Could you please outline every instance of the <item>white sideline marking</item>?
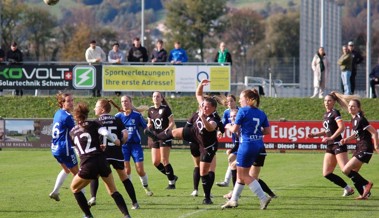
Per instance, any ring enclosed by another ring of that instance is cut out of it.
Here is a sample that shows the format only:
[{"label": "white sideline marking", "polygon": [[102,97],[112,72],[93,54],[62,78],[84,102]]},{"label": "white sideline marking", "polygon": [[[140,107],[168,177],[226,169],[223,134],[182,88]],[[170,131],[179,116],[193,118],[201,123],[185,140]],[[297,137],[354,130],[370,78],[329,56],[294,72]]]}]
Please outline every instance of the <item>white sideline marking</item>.
[{"label": "white sideline marking", "polygon": [[178,217],[179,218],[184,218],[192,216],[194,214],[206,211],[207,210],[209,209],[200,209],[202,210],[197,210],[183,215]]}]

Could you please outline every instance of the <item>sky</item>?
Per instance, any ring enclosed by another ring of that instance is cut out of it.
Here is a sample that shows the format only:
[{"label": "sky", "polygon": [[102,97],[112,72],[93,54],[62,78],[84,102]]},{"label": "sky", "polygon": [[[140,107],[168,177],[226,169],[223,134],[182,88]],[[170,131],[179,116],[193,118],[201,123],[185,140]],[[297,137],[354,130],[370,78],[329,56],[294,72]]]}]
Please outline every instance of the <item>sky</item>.
[{"label": "sky", "polygon": [[22,132],[24,130],[33,130],[34,128],[34,120],[6,120],[5,123],[5,128],[9,131],[15,131]]}]

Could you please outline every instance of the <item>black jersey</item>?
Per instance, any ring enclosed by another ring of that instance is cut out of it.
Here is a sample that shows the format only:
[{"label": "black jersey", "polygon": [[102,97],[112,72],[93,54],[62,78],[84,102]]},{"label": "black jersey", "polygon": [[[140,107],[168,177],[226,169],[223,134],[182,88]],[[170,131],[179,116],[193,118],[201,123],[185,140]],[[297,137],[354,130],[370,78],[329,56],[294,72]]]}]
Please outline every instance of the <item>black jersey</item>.
[{"label": "black jersey", "polygon": [[103,136],[99,135],[98,130],[101,126],[98,122],[94,121],[86,121],[81,125],[77,125],[70,131],[70,135],[74,145],[76,146],[81,160],[81,164],[86,160],[96,156],[99,155],[103,155],[104,153],[100,147],[100,145],[103,140]]},{"label": "black jersey", "polygon": [[153,131],[157,133],[157,134],[165,130],[169,125],[169,117],[171,117],[173,115],[171,110],[169,106],[165,105],[161,105],[158,109],[153,106],[148,109],[148,118],[152,121],[153,125]]},{"label": "black jersey", "polygon": [[[198,112],[197,112],[193,114],[193,115],[187,122],[192,125],[192,130],[193,136],[195,141],[194,142],[199,144],[200,146],[207,147],[212,145],[218,142],[217,137],[217,127],[214,131],[208,132],[210,131],[207,131],[198,114]],[[206,118],[208,122],[215,121],[218,127],[221,122],[221,118],[220,120],[219,116],[215,116],[215,114],[211,114]]]},{"label": "black jersey", "polygon": [[[120,119],[114,116],[108,114],[104,114],[99,117],[97,121],[104,127],[106,127],[108,131],[117,136],[117,138],[121,141],[123,137],[123,135],[122,131],[124,130],[126,131],[125,127]],[[108,161],[109,160],[118,160],[123,161],[122,146],[117,146],[113,143],[108,140],[104,137],[102,143],[107,145],[106,146],[105,153]]]},{"label": "black jersey", "polygon": [[357,141],[357,144],[358,146],[364,143],[366,143],[372,146],[372,141],[371,134],[367,129],[370,125],[366,118],[360,113],[358,113],[351,121],[353,130],[355,134],[355,137]]},{"label": "black jersey", "polygon": [[[323,128],[324,126],[326,136],[329,137],[331,136],[337,131],[338,127],[337,121],[342,121],[341,119],[341,115],[339,111],[335,109],[332,109],[331,111],[324,113],[323,120]],[[327,145],[331,145],[336,143],[340,141],[342,138],[342,136],[340,135],[333,140],[328,141],[327,144]]]}]

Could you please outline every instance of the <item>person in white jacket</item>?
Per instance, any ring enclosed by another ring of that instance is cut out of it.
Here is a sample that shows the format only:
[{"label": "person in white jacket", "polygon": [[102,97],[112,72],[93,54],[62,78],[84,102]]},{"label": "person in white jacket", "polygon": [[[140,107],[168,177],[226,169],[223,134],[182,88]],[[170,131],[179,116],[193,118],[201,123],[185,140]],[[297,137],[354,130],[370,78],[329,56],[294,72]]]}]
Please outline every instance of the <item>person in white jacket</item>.
[{"label": "person in white jacket", "polygon": [[[106,55],[102,48],[96,45],[96,41],[95,40],[91,40],[89,48],[88,47],[86,51],[85,54],[86,61],[90,64],[88,65],[99,64],[103,62],[106,62]],[[92,96],[95,97],[100,97],[101,95],[101,90],[96,88],[92,90]]]},{"label": "person in white jacket", "polygon": [[327,60],[325,52],[323,47],[320,47],[314,57],[311,64],[313,72],[314,78],[313,80],[314,92],[311,98],[314,98],[318,96],[319,98],[323,98],[324,90],[325,90],[326,76],[328,72],[329,64]]},{"label": "person in white jacket", "polygon": [[102,48],[96,45],[96,41],[94,40],[92,40],[88,49],[86,50],[85,55],[86,61],[91,64],[92,63],[97,63],[106,62],[106,55]]}]

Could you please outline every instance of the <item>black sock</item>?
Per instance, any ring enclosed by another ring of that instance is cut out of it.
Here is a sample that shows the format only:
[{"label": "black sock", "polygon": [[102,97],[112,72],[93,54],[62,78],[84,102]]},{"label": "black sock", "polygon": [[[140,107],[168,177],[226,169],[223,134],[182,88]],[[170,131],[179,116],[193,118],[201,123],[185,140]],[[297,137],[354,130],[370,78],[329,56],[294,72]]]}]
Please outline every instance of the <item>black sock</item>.
[{"label": "black sock", "polygon": [[95,197],[96,198],[97,189],[99,189],[99,179],[95,179],[91,181],[90,187],[91,193],[91,197]]},{"label": "black sock", "polygon": [[215,180],[215,172],[213,171],[209,171],[209,174],[211,189],[213,185]]},{"label": "black sock", "polygon": [[194,167],[193,176],[193,180],[194,190],[198,190],[198,188],[200,180],[200,168],[198,167]]},{"label": "black sock", "polygon": [[237,170],[231,170],[232,174],[232,178],[233,186],[233,188],[235,184],[237,179]]},{"label": "black sock", "polygon": [[352,170],[348,175],[349,179],[350,177],[354,184],[354,185],[358,192],[362,195],[364,190],[363,191],[363,186],[368,184],[368,181],[363,178],[358,172]]},{"label": "black sock", "polygon": [[92,217],[92,215],[90,211],[90,207],[87,202],[87,200],[83,193],[80,190],[78,193],[74,193],[74,196],[79,206],[85,215],[89,217]]},{"label": "black sock", "polygon": [[136,203],[137,203],[136,195],[134,187],[131,181],[129,180],[131,179],[125,179],[123,182],[125,188],[133,204]]},{"label": "black sock", "polygon": [[347,185],[347,183],[339,176],[333,173],[331,173],[325,176],[325,178],[329,180],[339,186],[343,188],[345,188]]},{"label": "black sock", "polygon": [[168,131],[163,131],[157,135],[157,138],[163,141],[165,141],[169,139],[173,139],[174,138],[172,134],[172,130],[170,129],[166,130]]},{"label": "black sock", "polygon": [[165,174],[165,168],[163,164],[161,163],[157,166],[156,167],[161,173]]},{"label": "black sock", "polygon": [[208,173],[207,175],[205,175],[201,176],[203,189],[204,191],[205,199],[210,199],[211,185],[210,181],[210,177]]},{"label": "black sock", "polygon": [[173,180],[175,179],[174,172],[174,171],[170,163],[168,165],[164,166],[165,172],[165,173],[167,176],[168,180],[172,181]]},{"label": "black sock", "polygon": [[260,179],[258,179],[258,181],[261,186],[261,187],[265,193],[266,192],[269,196],[273,196],[274,194],[272,191],[264,181]]},{"label": "black sock", "polygon": [[129,215],[129,213],[125,202],[124,199],[121,194],[117,191],[115,192],[111,195],[120,211],[125,215]]}]

